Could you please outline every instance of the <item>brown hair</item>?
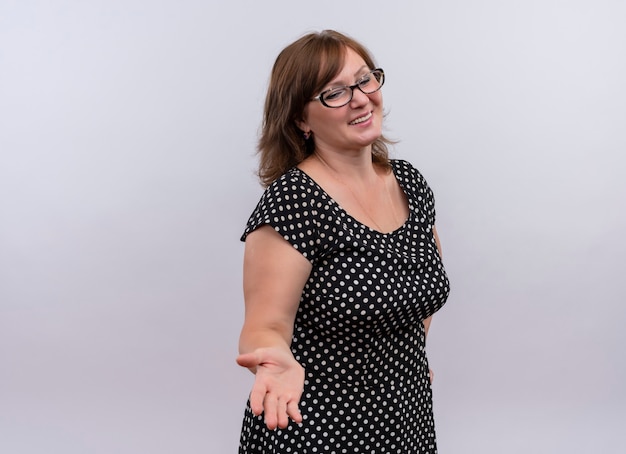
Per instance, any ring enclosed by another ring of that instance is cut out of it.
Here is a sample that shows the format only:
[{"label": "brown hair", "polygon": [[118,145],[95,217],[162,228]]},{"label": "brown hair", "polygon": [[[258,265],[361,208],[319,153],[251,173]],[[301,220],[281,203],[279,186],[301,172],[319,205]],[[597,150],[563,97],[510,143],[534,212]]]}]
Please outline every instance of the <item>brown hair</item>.
[{"label": "brown hair", "polygon": [[[266,97],[261,135],[258,146],[260,158],[258,175],[263,185],[267,186],[289,169],[301,162],[314,151],[315,147],[313,135],[306,141],[295,121],[301,120],[306,103],[341,71],[347,49],[353,49],[371,69],[376,68],[373,59],[366,48],[351,38],[332,30],[326,30],[321,32],[308,34],[289,45],[279,54],[274,64]],[[373,162],[389,168],[387,144],[392,142],[381,135],[372,145]]]}]

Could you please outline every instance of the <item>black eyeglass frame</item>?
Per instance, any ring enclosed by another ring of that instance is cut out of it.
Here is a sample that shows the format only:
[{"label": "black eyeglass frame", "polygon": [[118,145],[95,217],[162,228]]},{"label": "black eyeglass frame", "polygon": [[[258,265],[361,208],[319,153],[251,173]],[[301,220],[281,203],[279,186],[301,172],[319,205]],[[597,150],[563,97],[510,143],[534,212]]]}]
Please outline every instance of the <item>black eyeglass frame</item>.
[{"label": "black eyeglass frame", "polygon": [[[324,91],[317,96],[311,99],[314,100],[320,101],[323,106],[330,108],[339,108],[344,106],[351,102],[353,98],[354,93],[354,89],[357,88],[363,93],[367,95],[374,93],[380,90],[384,84],[385,80],[385,74],[383,68],[374,68],[366,74],[372,75],[377,72],[381,73],[380,74],[380,83],[378,87],[374,90],[369,92],[364,91],[361,87],[361,84],[365,75],[356,83],[350,86],[346,86],[334,87]],[[350,96],[348,100],[343,104],[336,106],[332,106],[328,105],[324,99],[324,95],[328,93],[338,89],[350,89]]]}]

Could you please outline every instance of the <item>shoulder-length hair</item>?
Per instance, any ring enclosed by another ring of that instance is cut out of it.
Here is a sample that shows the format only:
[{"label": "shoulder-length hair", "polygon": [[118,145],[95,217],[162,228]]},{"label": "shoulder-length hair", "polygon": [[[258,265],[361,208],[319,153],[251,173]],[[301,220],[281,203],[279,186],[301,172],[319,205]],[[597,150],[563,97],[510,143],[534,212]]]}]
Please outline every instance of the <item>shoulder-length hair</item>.
[{"label": "shoulder-length hair", "polygon": [[[298,128],[297,121],[301,120],[305,106],[326,85],[342,70],[347,49],[351,49],[361,56],[370,69],[376,68],[372,57],[365,47],[350,37],[332,30],[326,30],[321,32],[307,34],[283,49],[274,63],[265,102],[261,135],[258,145],[258,151],[260,156],[258,173],[261,183],[266,187],[288,170],[301,162],[315,150],[314,135],[305,140],[303,131]],[[389,168],[388,147],[390,141],[381,135],[372,145],[372,161]]]}]

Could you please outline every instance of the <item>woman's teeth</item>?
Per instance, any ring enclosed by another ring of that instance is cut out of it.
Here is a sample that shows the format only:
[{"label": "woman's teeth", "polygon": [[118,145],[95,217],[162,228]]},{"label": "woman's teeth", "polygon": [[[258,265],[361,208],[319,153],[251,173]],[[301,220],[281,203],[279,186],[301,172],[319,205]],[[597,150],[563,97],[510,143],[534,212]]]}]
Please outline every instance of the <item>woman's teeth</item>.
[{"label": "woman's teeth", "polygon": [[362,117],[356,119],[350,122],[349,124],[352,125],[358,124],[364,122],[368,120],[372,117],[372,112],[369,112],[368,114]]}]

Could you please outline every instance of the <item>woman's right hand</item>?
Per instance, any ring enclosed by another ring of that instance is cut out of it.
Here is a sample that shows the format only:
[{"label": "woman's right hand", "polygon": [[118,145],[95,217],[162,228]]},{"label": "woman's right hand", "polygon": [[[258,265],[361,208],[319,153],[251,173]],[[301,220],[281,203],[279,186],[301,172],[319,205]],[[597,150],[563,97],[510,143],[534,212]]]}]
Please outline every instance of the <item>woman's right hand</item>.
[{"label": "woman's right hand", "polygon": [[253,413],[257,416],[265,413],[265,423],[270,430],[287,427],[289,418],[298,423],[302,422],[302,416],[298,406],[304,388],[304,369],[295,359],[290,351],[279,347],[268,347],[257,349],[249,353],[240,354],[237,358],[237,362],[240,366],[248,368],[256,373],[255,381],[250,396],[250,406]]}]

